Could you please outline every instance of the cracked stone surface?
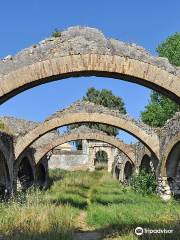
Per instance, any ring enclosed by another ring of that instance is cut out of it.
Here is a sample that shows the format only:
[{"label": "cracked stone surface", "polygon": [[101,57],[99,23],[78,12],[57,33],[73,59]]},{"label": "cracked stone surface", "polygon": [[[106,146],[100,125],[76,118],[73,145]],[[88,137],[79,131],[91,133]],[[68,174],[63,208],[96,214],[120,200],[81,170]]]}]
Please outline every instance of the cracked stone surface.
[{"label": "cracked stone surface", "polygon": [[83,113],[99,113],[108,114],[113,116],[122,118],[126,120],[129,120],[133,122],[139,127],[144,130],[149,134],[155,134],[157,130],[145,124],[141,121],[140,120],[136,120],[125,114],[120,113],[119,110],[112,110],[108,108],[101,105],[97,105],[91,102],[85,101],[77,101],[68,107],[64,109],[60,110],[56,112],[46,119],[46,121],[56,118],[61,117],[66,114],[71,113],[78,113],[76,112]]},{"label": "cracked stone surface", "polygon": [[66,30],[62,32],[60,37],[50,37],[43,40],[36,44],[24,49],[16,54],[15,56],[9,55],[0,60],[0,77],[10,72],[37,62],[42,61],[49,59],[56,58],[63,56],[85,54],[90,53],[106,55],[114,55],[126,57],[137,60],[154,65],[163,69],[180,77],[180,67],[175,67],[169,63],[168,59],[160,57],[153,56],[144,49],[144,48],[133,43],[126,43],[119,40],[114,39],[105,37],[103,33],[99,30],[95,28],[76,26],[75,27],[71,27]]}]

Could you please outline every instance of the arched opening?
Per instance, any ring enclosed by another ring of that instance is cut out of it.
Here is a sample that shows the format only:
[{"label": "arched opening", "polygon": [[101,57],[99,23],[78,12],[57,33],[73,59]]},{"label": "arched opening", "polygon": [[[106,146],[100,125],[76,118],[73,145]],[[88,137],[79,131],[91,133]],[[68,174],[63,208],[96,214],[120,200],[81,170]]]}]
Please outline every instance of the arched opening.
[{"label": "arched opening", "polygon": [[[22,68],[16,69],[15,74],[14,73],[13,68],[3,76],[6,77],[6,81],[1,81],[0,88],[2,89],[2,93],[0,97],[0,102],[1,104],[21,92],[33,87],[49,82],[73,77],[86,76],[93,76],[110,77],[116,79],[120,79],[142,85],[162,93],[179,103],[180,99],[179,92],[179,77],[168,72],[156,65],[130,58],[125,55],[124,57],[116,55],[93,54],[90,50],[89,53],[65,56],[58,58],[50,59],[46,56],[44,60],[41,54],[41,61],[35,61],[32,65],[26,64],[26,61],[23,62],[26,65],[22,66],[22,60],[21,63]],[[21,71],[26,72],[26,81],[24,81],[24,75]],[[156,77],[156,81],[154,81],[155,72],[157,72]],[[164,76],[166,76],[167,81],[164,83]]]},{"label": "arched opening", "polygon": [[90,112],[87,108],[87,103],[81,102],[78,107],[79,108],[80,104],[83,110],[84,108],[84,112],[79,112],[75,110],[77,106],[76,103],[70,107],[77,112],[74,112],[62,114],[62,112],[58,111],[55,116],[52,116],[45,121],[40,124],[36,127],[28,132],[28,133],[18,140],[15,146],[15,157],[18,158],[23,151],[41,136],[55,129],[66,126],[76,123],[80,124],[83,123],[92,123],[103,124],[115,127],[121,129],[134,136],[145,144],[150,151],[154,153],[158,158],[159,154],[159,140],[157,135],[153,130],[153,134],[148,133],[135,122],[137,121],[133,121],[124,115],[115,116],[108,113],[98,113],[94,103],[90,115],[89,112]]},{"label": "arched opening", "polygon": [[95,157],[94,163],[95,165],[95,169],[99,170],[102,169],[107,169],[108,163],[108,155],[106,151],[100,150],[96,152]]},{"label": "arched opening", "polygon": [[118,166],[116,166],[115,169],[115,176],[118,181],[119,179],[120,170]]},{"label": "arched opening", "polygon": [[141,162],[140,168],[140,172],[143,172],[141,171],[148,173],[152,172],[151,161],[151,159],[146,153],[143,157],[143,158]]},{"label": "arched opening", "polygon": [[4,154],[0,151],[0,198],[1,200],[7,198],[5,197],[9,194],[8,190],[8,186],[10,182],[10,178],[8,168]]},{"label": "arched opening", "polygon": [[[36,163],[40,162],[40,160],[58,146],[62,146],[61,145],[71,141],[82,140],[94,140],[102,142],[109,144],[123,152],[132,162],[135,162],[135,155],[131,146],[126,144],[119,139],[116,139],[111,136],[106,135],[102,134],[89,133],[83,133],[85,132],[79,133],[79,131],[76,133],[67,133],[67,135],[59,138],[54,140],[52,143],[44,144],[40,149],[36,151],[35,155]],[[67,151],[72,150],[68,148],[69,149],[66,148]],[[85,152],[87,151],[86,149]]]},{"label": "arched opening", "polygon": [[18,174],[18,178],[21,186],[21,190],[25,191],[27,189],[33,185],[34,181],[34,177],[32,168],[28,158],[26,157],[24,157],[21,162],[19,166]]},{"label": "arched opening", "polygon": [[180,198],[180,142],[179,142],[175,144],[175,145],[172,149],[167,159],[166,166],[167,179],[172,193],[175,197]]},{"label": "arched opening", "polygon": [[46,172],[44,167],[42,163],[39,163],[36,168],[36,177],[37,185],[40,189],[43,188],[46,181]]},{"label": "arched opening", "polygon": [[128,184],[129,183],[133,172],[133,168],[131,163],[128,161],[127,161],[124,168],[124,183]]}]

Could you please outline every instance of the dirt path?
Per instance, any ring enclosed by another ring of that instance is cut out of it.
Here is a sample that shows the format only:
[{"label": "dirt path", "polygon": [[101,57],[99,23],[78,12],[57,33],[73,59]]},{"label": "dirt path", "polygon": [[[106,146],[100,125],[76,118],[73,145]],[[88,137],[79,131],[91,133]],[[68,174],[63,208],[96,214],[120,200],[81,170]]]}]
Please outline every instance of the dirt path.
[{"label": "dirt path", "polygon": [[103,238],[101,237],[103,237],[101,232],[96,231],[87,224],[86,218],[87,216],[86,217],[86,212],[84,211],[80,211],[82,212],[78,215],[77,219],[78,223],[78,230],[79,231],[75,232],[74,236],[74,240],[99,240]]},{"label": "dirt path", "polygon": [[[103,236],[101,232],[99,231],[97,231],[92,227],[87,224],[87,212],[84,210],[82,210],[78,216],[76,220],[77,222],[77,232],[75,232],[74,236],[74,240],[98,240],[102,239]],[[88,206],[91,204],[91,194],[93,189],[95,185],[92,185],[90,189],[88,190],[87,195],[87,199],[86,199]],[[97,181],[96,184],[97,186]]]}]

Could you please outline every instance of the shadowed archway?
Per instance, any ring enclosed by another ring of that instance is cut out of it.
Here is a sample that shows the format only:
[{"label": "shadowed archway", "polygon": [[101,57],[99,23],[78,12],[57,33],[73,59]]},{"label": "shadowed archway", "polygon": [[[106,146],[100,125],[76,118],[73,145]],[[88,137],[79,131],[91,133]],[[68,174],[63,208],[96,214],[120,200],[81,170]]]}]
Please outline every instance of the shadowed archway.
[{"label": "shadowed archway", "polygon": [[133,168],[132,164],[128,161],[125,163],[124,170],[124,181],[125,183],[129,183],[130,180],[133,172]]},{"label": "shadowed archway", "polygon": [[146,153],[143,157],[143,158],[140,165],[140,172],[143,171],[147,173],[148,173],[152,172],[151,163],[151,159]]},{"label": "shadowed archway", "polygon": [[166,169],[167,179],[172,193],[179,198],[180,198],[180,141],[174,145],[169,155],[168,156],[166,163]]},{"label": "shadowed archway", "polygon": [[0,199],[2,199],[6,198],[6,197],[9,193],[8,194],[8,189],[10,182],[10,177],[8,168],[5,157],[2,151],[0,151]]},{"label": "shadowed archway", "polygon": [[36,182],[37,186],[41,189],[45,186],[46,178],[46,172],[45,168],[41,162],[37,164],[36,167]]},{"label": "shadowed archway", "polygon": [[21,186],[21,190],[25,191],[27,189],[33,185],[34,181],[34,177],[32,168],[29,160],[28,157],[24,157],[21,161],[19,165],[18,174],[18,178]]}]

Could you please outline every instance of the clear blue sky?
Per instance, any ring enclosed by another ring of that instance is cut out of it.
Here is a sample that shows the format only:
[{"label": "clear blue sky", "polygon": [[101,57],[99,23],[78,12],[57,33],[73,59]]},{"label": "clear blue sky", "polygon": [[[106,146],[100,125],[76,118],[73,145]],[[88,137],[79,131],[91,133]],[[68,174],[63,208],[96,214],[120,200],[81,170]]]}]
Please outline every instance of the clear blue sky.
[{"label": "clear blue sky", "polygon": [[[78,25],[94,27],[98,28],[103,31],[106,36],[129,42],[134,42],[141,45],[154,55],[158,44],[168,36],[180,30],[180,0],[153,0],[149,1],[141,0],[80,0],[31,0],[27,1],[23,0],[1,0],[0,9],[0,59],[9,54],[13,55],[20,50],[33,44],[51,35],[52,31],[56,28],[63,30],[70,26]],[[0,115],[10,115],[37,121],[41,121],[60,108],[65,107],[83,96],[88,88],[93,86],[99,89],[104,88],[111,89],[113,93],[123,98],[128,112],[133,117],[138,118],[140,113],[148,102],[150,90],[141,86],[112,79],[91,77],[85,78],[81,78],[65,80],[51,83],[37,87],[22,93],[3,104],[0,109]],[[123,133],[123,137],[127,142],[131,141],[131,137]]]}]

